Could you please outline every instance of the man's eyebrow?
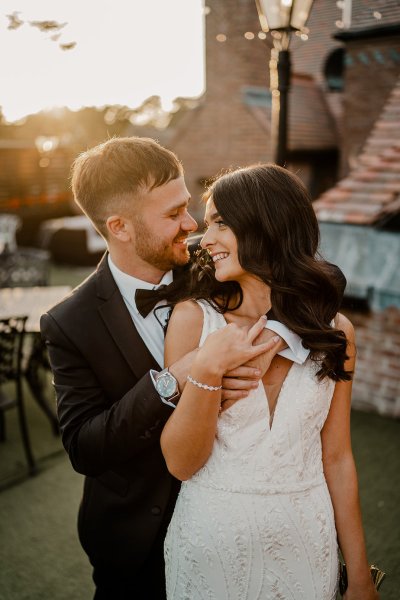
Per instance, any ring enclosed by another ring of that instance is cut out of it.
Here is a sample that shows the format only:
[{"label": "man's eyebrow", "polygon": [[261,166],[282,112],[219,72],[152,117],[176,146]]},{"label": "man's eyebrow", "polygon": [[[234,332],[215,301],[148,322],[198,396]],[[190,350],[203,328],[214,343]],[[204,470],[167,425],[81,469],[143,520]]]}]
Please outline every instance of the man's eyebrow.
[{"label": "man's eyebrow", "polygon": [[185,208],[189,205],[191,200],[191,196],[187,196],[189,197],[184,201],[183,201],[178,204],[173,205],[169,207],[168,208],[168,212],[181,209],[181,208]]}]

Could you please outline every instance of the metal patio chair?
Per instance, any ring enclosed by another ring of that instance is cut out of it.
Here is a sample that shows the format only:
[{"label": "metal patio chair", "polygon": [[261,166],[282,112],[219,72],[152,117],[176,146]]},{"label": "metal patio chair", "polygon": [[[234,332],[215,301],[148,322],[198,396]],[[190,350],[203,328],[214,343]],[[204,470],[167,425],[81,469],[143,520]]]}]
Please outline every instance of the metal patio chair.
[{"label": "metal patio chair", "polygon": [[28,317],[12,317],[5,319],[0,319],[0,442],[4,442],[6,438],[6,426],[5,413],[10,409],[17,407],[19,426],[25,454],[29,469],[29,473],[32,475],[36,472],[36,465],[31,446],[25,410],[23,392],[22,380],[23,376],[22,363],[23,356],[22,349],[25,331],[25,324]]},{"label": "metal patio chair", "polygon": [[43,286],[48,285],[49,275],[50,255],[47,251],[34,248],[25,248],[21,247],[12,252],[4,252],[0,254],[0,287],[24,287]]}]

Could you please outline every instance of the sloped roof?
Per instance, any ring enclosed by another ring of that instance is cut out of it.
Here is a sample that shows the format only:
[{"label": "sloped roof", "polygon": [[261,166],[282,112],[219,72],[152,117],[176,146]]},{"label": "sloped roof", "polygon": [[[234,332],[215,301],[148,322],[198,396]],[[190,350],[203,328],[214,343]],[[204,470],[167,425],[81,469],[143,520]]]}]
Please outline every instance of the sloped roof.
[{"label": "sloped roof", "polygon": [[387,102],[368,139],[358,160],[358,164],[345,179],[339,181],[337,185],[326,192],[313,204],[319,221],[348,223],[364,225],[371,225],[383,220],[388,216],[400,212],[400,77]]},{"label": "sloped roof", "polygon": [[343,47],[341,43],[332,35],[340,31],[336,24],[342,17],[342,10],[334,0],[315,0],[307,22],[308,36],[307,41],[302,41],[296,35],[292,35],[290,45],[292,49],[291,58],[293,72],[310,74],[320,83],[324,83],[324,67],[327,56],[335,49]]},{"label": "sloped roof", "polygon": [[[307,75],[293,74],[289,94],[289,103],[288,146],[290,151],[313,151],[333,149],[337,147],[338,143],[336,127],[322,90],[311,76]],[[254,88],[250,88],[250,94],[244,89],[244,103],[260,125],[270,132],[271,110],[271,92],[266,88]],[[253,93],[257,90],[258,94]]]},{"label": "sloped roof", "polygon": [[360,0],[352,4],[352,14],[350,31],[354,31],[367,28],[398,24],[400,23],[400,4],[399,0]]}]

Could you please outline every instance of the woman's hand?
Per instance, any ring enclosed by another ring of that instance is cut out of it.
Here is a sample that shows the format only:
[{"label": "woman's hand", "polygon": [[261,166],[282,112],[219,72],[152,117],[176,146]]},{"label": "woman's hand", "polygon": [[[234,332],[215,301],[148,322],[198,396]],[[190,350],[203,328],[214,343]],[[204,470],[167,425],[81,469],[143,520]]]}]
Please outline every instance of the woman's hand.
[{"label": "woman's hand", "polygon": [[252,360],[258,356],[274,348],[280,340],[279,336],[275,336],[269,341],[255,345],[254,342],[264,328],[267,317],[262,316],[252,327],[242,327],[232,323],[221,329],[210,334],[196,356],[195,363],[211,373],[221,377],[226,373]]},{"label": "woman's hand", "polygon": [[[245,365],[248,367],[252,367],[259,370],[261,379],[265,375],[270,366],[272,360],[277,353],[284,349],[288,347],[286,341],[279,337],[279,342],[273,348],[274,352],[269,352],[259,355],[255,358],[250,361]],[[255,341],[255,345],[266,342],[276,337],[276,333],[268,329],[263,329]]]}]

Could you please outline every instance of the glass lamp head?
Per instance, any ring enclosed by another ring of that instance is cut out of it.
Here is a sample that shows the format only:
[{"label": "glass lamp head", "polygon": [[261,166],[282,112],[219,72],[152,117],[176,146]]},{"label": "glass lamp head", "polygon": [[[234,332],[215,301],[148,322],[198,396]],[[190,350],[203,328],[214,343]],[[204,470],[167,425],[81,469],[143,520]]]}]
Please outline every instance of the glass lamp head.
[{"label": "glass lamp head", "polygon": [[272,30],[281,31],[302,30],[305,26],[312,8],[313,0],[256,0],[256,4],[262,29],[265,33]]}]

